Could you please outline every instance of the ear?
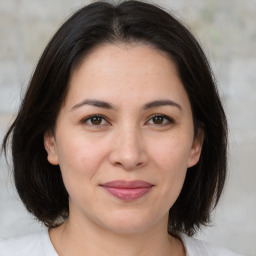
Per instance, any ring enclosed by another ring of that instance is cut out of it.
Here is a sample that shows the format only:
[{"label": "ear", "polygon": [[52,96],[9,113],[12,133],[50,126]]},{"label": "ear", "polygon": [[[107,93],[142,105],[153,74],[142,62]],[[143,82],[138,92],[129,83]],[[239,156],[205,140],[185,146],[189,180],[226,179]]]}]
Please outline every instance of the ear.
[{"label": "ear", "polygon": [[191,149],[188,161],[188,168],[193,166],[197,164],[200,158],[202,147],[204,139],[204,130],[202,128],[198,128],[197,134],[195,138],[194,139]]},{"label": "ear", "polygon": [[49,131],[47,131],[44,135],[44,144],[45,150],[46,150],[48,154],[47,158],[49,163],[51,163],[53,165],[57,165],[59,164],[57,152],[57,149],[54,135]]}]

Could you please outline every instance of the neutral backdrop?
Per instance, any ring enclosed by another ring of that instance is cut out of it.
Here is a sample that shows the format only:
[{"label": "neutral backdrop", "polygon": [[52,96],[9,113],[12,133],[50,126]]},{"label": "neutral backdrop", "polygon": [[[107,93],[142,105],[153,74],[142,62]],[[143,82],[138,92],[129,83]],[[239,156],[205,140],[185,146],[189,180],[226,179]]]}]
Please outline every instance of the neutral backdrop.
[{"label": "neutral backdrop", "polygon": [[[222,100],[228,117],[230,134],[229,143],[229,156],[230,160],[228,180],[224,195],[217,210],[213,214],[213,227],[205,228],[199,233],[198,237],[229,248],[244,255],[256,256],[256,0],[167,0],[157,1],[149,1],[154,2],[171,11],[179,18],[183,20],[199,40],[209,58],[216,76]],[[64,20],[80,7],[94,1],[70,0],[0,0],[0,138],[2,142],[3,135],[14,116],[35,65],[49,39]],[[0,164],[0,238],[4,238],[32,232],[42,229],[41,225],[28,215],[20,202],[13,186],[11,175],[7,168],[4,157],[1,155]]]}]

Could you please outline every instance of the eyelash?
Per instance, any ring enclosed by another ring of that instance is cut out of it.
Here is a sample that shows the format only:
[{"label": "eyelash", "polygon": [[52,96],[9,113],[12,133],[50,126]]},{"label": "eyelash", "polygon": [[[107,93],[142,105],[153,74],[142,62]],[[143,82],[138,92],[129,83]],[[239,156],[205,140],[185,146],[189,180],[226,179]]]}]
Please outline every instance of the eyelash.
[{"label": "eyelash", "polygon": [[166,124],[151,124],[153,125],[162,126],[166,126],[172,124],[176,123],[175,122],[174,119],[166,115],[162,114],[153,114],[155,115],[151,116],[147,122],[149,122],[149,120],[152,120],[154,118],[159,117],[167,120],[169,122]]},{"label": "eyelash", "polygon": [[[109,126],[110,124],[110,123],[107,119],[107,118],[102,115],[98,114],[93,114],[95,115],[91,115],[82,120],[81,123],[92,127],[98,127]],[[154,118],[159,117],[164,119],[168,121],[168,123],[166,124],[149,124],[152,125],[160,126],[165,126],[176,123],[175,122],[174,119],[166,115],[162,114],[155,114],[151,116],[150,117],[146,123],[147,123]],[[101,124],[97,125],[90,123],[92,124],[86,123],[90,120],[92,121],[93,118],[101,118],[101,121],[104,120],[108,123],[106,124]]]},{"label": "eyelash", "polygon": [[[99,126],[99,127],[103,126],[110,125],[109,121],[107,121],[107,118],[102,115],[98,114],[93,114],[95,115],[91,115],[82,120],[81,123],[89,126],[95,126],[93,127]],[[103,124],[96,125],[92,124],[88,124],[87,121],[91,120],[91,122],[93,118],[100,118],[105,120],[108,124],[107,124],[101,125]]]}]

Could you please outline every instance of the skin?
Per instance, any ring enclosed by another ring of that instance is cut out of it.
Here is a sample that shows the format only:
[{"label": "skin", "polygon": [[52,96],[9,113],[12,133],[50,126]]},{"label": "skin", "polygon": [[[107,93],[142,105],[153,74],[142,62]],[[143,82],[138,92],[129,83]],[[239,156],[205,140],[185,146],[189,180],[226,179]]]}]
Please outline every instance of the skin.
[{"label": "skin", "polygon": [[[93,50],[75,69],[72,73],[68,93],[56,121],[56,128],[54,134],[47,132],[44,139],[46,149],[48,153],[48,161],[52,164],[60,166],[65,186],[69,194],[70,216],[69,220],[59,227],[50,230],[50,237],[55,248],[59,255],[114,255],[134,256],[139,255],[186,255],[182,241],[167,234],[168,213],[181,191],[188,167],[195,165],[199,160],[203,139],[203,132],[199,131],[198,135],[195,139],[191,106],[186,92],[178,75],[175,65],[166,54],[147,45],[104,44]],[[117,198],[107,192],[99,185],[114,180],[142,180],[153,184],[152,189],[145,195],[137,199],[128,202]],[[161,100],[171,100],[174,104],[146,107],[148,103]],[[111,104],[112,108],[94,105],[87,100],[102,101]],[[103,116],[93,121],[90,116],[95,114]]]}]

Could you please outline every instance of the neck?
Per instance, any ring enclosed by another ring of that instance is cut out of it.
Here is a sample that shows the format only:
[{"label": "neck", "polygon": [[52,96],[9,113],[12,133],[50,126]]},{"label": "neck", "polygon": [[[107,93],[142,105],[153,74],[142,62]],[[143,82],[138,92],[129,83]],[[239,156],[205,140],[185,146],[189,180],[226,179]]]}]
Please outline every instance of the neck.
[{"label": "neck", "polygon": [[77,255],[77,256],[87,255],[96,255],[107,256],[111,255],[134,256],[154,256],[158,255],[167,256],[185,255],[184,249],[181,240],[171,236],[167,232],[167,224],[168,218],[163,219],[162,221],[148,230],[128,234],[110,231],[91,222],[80,221],[77,217],[74,221],[70,215],[69,221],[68,221],[57,228],[50,230],[50,237],[57,252],[61,256]]}]

